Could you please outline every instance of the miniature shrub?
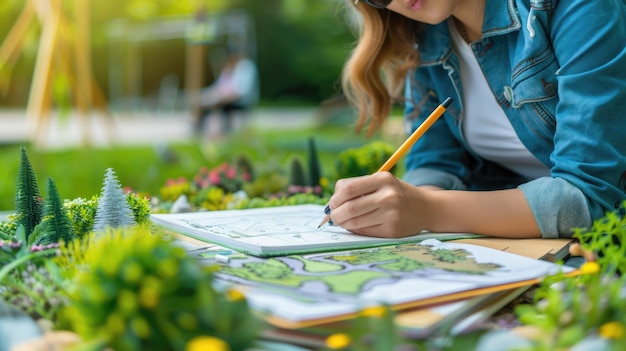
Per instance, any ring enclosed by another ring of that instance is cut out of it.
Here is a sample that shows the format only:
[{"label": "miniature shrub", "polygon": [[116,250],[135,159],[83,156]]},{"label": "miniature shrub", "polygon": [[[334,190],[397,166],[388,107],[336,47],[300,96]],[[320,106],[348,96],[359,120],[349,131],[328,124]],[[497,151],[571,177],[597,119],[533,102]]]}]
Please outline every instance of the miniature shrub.
[{"label": "miniature shrub", "polygon": [[64,205],[77,237],[81,238],[90,232],[93,227],[94,220],[97,209],[97,196],[94,196],[90,199],[78,198],[71,200],[65,200]]},{"label": "miniature shrub", "polygon": [[250,312],[246,301],[241,293],[234,291],[219,292],[212,285],[212,268],[200,265],[195,259],[187,255],[183,249],[170,244],[158,236],[150,234],[147,229],[137,228],[125,231],[111,231],[91,243],[82,254],[85,269],[76,268],[74,283],[69,295],[72,302],[63,315],[71,328],[80,334],[86,342],[98,342],[117,351],[132,350],[183,350],[189,341],[202,336],[211,336],[222,340],[229,345],[231,350],[244,350],[253,343],[260,326],[257,320]]},{"label": "miniature shrub", "polygon": [[336,175],[337,179],[368,175],[376,172],[393,153],[394,149],[390,145],[380,141],[376,141],[359,148],[348,149],[340,153],[336,165]]}]

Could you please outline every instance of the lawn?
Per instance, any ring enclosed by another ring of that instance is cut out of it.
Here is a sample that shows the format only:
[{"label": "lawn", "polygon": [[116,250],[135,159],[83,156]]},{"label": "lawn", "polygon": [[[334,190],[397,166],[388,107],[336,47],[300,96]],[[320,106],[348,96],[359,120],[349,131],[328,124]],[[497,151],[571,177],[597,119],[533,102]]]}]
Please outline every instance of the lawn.
[{"label": "lawn", "polygon": [[[202,166],[210,168],[225,162],[231,162],[240,155],[246,155],[252,162],[257,171],[269,171],[288,172],[289,162],[293,157],[299,157],[304,161],[307,156],[308,138],[313,137],[320,160],[322,175],[334,181],[335,160],[338,153],[349,148],[360,147],[373,140],[387,140],[394,145],[398,142],[381,136],[376,136],[369,139],[355,133],[347,127],[337,125],[294,130],[261,131],[248,129],[235,133],[231,137],[218,142],[204,142],[192,141],[184,143],[131,146],[123,145],[104,148],[80,148],[61,150],[41,150],[25,145],[40,187],[44,191],[44,184],[49,176],[54,180],[62,198],[90,197],[100,192],[105,171],[109,167],[114,169],[122,185],[140,193],[157,194],[167,179],[181,177],[192,178]],[[11,211],[14,207],[15,185],[21,145],[0,145],[0,211]]]}]

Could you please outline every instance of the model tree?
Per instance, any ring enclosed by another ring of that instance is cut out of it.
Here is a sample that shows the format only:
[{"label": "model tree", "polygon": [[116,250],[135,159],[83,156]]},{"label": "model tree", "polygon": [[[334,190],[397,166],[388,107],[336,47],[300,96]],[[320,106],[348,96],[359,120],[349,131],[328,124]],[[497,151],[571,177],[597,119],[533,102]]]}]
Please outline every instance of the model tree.
[{"label": "model tree", "polygon": [[108,167],[103,184],[101,196],[98,201],[98,205],[94,221],[93,232],[105,232],[107,227],[112,228],[120,228],[136,225],[132,211],[125,195],[113,169]]},{"label": "model tree", "polygon": [[21,147],[21,153],[16,184],[15,206],[16,210],[18,226],[22,225],[25,231],[25,237],[26,241],[35,228],[41,221],[43,213],[43,200],[40,194],[35,175],[31,164],[24,147]]},{"label": "model tree", "polygon": [[37,244],[44,245],[53,243],[66,242],[73,240],[74,236],[74,231],[55,184],[52,178],[48,178],[47,189],[47,196],[44,205],[44,215],[40,226],[41,226],[42,237],[38,239]]},{"label": "model tree", "polygon": [[317,153],[315,142],[314,138],[310,137],[308,140],[308,152],[309,174],[309,186],[314,187],[320,185],[321,172],[320,165],[319,157]]},{"label": "model tree", "polygon": [[305,186],[306,184],[305,174],[304,167],[301,160],[296,156],[292,158],[290,166],[290,185],[301,186]]}]

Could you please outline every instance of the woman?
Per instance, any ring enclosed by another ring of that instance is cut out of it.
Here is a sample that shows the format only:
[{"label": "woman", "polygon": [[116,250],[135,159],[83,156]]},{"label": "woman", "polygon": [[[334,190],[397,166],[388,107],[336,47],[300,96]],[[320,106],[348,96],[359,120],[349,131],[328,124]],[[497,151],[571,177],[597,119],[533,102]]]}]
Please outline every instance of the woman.
[{"label": "woman", "polygon": [[449,96],[455,100],[446,112],[413,147],[407,157],[404,181],[384,172],[362,177],[339,180],[329,203],[331,222],[361,235],[396,237],[414,234],[424,230],[435,232],[468,232],[511,238],[545,237],[570,237],[576,228],[586,228],[608,211],[620,206],[626,198],[626,48],[626,6],[622,0],[587,1],[583,0],[352,0],[346,4],[354,13],[359,31],[359,41],[345,67],[343,79],[345,93],[359,111],[358,129],[368,125],[370,133],[380,126],[403,90],[407,125],[415,129],[435,107]]}]

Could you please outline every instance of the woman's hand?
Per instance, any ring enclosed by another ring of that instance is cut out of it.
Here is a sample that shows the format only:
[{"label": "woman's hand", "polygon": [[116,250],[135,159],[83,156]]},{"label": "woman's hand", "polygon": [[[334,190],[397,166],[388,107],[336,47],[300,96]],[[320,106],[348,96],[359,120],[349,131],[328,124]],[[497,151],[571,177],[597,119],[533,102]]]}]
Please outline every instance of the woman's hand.
[{"label": "woman's hand", "polygon": [[329,202],[331,210],[331,219],[334,224],[357,234],[380,237],[401,237],[416,234],[423,230],[428,228],[428,219],[433,217],[429,210],[429,200],[427,195],[431,190],[419,188],[398,179],[388,172],[378,172],[372,175],[338,180],[336,184],[334,193]]},{"label": "woman's hand", "polygon": [[335,191],[329,202],[332,222],[354,233],[369,236],[394,238],[417,234],[424,230],[432,232],[465,233],[474,233],[497,237],[518,238],[531,238],[542,237],[534,216],[521,189],[512,189],[488,191],[471,191],[443,190],[430,186],[417,187],[396,178],[389,172],[378,172],[372,175],[339,180],[336,184]]}]

